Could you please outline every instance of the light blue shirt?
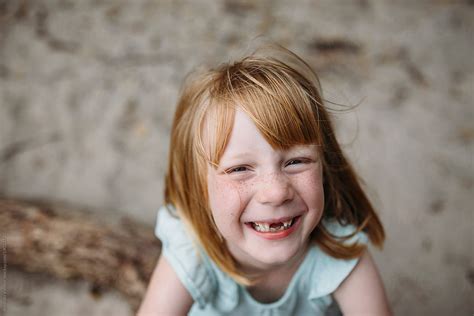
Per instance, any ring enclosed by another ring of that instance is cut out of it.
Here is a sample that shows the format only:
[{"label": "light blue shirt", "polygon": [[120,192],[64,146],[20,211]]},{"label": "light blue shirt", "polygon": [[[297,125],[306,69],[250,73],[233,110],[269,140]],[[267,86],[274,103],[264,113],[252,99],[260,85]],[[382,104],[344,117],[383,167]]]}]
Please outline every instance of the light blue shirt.
[{"label": "light blue shirt", "polygon": [[[316,245],[312,246],[293,277],[283,296],[275,302],[269,303],[261,303],[255,300],[248,292],[245,287],[237,283],[218,268],[205,253],[197,246],[193,242],[180,219],[171,213],[163,206],[158,212],[155,234],[162,242],[162,253],[173,268],[178,277],[194,299],[194,303],[189,314],[193,316],[237,315],[318,315],[339,314],[339,310],[331,295],[351,272],[357,263],[357,259],[343,260],[334,258],[325,253]],[[336,236],[344,236],[349,235],[355,231],[354,225],[342,226],[335,221],[331,222],[325,221],[319,224],[323,224],[329,232]],[[362,232],[353,236],[347,243],[357,242],[367,244],[367,236]],[[172,207],[167,207],[171,212],[176,213]]]}]

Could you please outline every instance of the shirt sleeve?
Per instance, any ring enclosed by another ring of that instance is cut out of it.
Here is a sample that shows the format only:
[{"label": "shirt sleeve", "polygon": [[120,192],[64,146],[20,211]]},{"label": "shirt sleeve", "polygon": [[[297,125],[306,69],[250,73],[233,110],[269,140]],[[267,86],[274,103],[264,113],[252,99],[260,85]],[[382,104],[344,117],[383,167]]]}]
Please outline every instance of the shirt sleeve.
[{"label": "shirt sleeve", "polygon": [[[327,254],[317,247],[315,254],[314,268],[312,270],[309,299],[315,301],[325,297],[334,292],[339,286],[350,274],[358,262],[359,258],[349,259],[337,259]],[[339,237],[350,235],[356,231],[356,228],[352,225],[343,226],[336,222],[326,222],[324,224],[326,229],[332,234]],[[359,232],[344,242],[346,244],[350,244],[357,243],[366,245],[368,241],[367,235],[363,232]]]},{"label": "shirt sleeve", "polygon": [[168,261],[179,278],[194,300],[202,308],[210,301],[215,289],[215,281],[210,271],[202,261],[197,247],[193,242],[190,236],[186,231],[184,225],[177,215],[171,213],[176,213],[174,208],[170,206],[163,206],[158,211],[155,229],[155,235],[162,241],[162,254]]}]

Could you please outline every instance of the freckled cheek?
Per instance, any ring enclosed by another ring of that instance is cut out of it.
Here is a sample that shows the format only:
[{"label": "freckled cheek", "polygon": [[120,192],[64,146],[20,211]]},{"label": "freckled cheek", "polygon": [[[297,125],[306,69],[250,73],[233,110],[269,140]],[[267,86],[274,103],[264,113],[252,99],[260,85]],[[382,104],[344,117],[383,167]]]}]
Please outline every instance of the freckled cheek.
[{"label": "freckled cheek", "polygon": [[305,199],[307,203],[311,204],[311,206],[316,208],[322,210],[324,203],[324,191],[322,177],[321,173],[318,169],[309,171],[306,173],[295,176],[294,181],[294,185],[297,189],[301,196]]},{"label": "freckled cheek", "polygon": [[241,191],[239,186],[234,183],[220,179],[208,179],[208,189],[210,206],[217,224],[232,221],[233,217],[239,216],[241,201]]},{"label": "freckled cheek", "polygon": [[256,185],[255,181],[240,181],[242,182],[238,182],[235,186],[238,191],[241,201],[241,203],[246,204],[248,198],[252,195],[253,191],[253,190]]}]

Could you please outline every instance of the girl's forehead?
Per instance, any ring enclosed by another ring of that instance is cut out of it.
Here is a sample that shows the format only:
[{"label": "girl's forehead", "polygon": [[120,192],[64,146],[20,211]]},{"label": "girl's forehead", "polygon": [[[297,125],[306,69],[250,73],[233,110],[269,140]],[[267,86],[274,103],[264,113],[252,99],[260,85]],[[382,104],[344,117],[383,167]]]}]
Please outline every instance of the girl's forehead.
[{"label": "girl's forehead", "polygon": [[[271,130],[269,126],[265,126],[266,122],[255,118],[242,107],[237,104],[232,107],[229,107],[227,111],[209,111],[205,118],[202,131],[202,142],[207,153],[207,160],[213,165],[217,167],[220,163],[221,159],[236,158],[255,155],[256,152],[270,150],[276,153],[281,152],[291,152],[292,154],[314,152],[319,153],[320,147],[315,139],[310,141],[301,138],[297,139],[289,137],[280,131]],[[275,137],[281,142],[275,142]],[[284,134],[279,137],[278,132]],[[271,135],[265,135],[265,131]]]}]

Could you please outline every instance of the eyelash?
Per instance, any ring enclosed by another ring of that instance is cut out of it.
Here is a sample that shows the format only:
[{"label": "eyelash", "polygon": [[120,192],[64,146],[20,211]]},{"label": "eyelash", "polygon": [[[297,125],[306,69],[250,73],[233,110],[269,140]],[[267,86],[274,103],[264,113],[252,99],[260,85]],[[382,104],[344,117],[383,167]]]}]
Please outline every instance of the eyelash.
[{"label": "eyelash", "polygon": [[[230,168],[224,172],[229,174],[232,173],[238,173],[243,172],[248,170],[249,169],[245,166],[237,166],[239,167]],[[285,167],[290,165],[294,165],[296,163],[291,163],[293,162],[297,162],[296,164],[304,164],[309,162],[308,160],[302,159],[290,159],[285,165]],[[244,170],[238,170],[240,169],[246,169]]]},{"label": "eyelash", "polygon": [[291,160],[287,162],[285,166],[292,165],[294,164],[290,164],[293,162],[306,163],[308,162],[302,159],[291,159]]},{"label": "eyelash", "polygon": [[[247,170],[247,169],[247,167],[243,166],[238,166],[240,167],[235,167],[225,171],[227,172],[225,173],[229,173],[242,172]],[[238,169],[242,169],[240,168],[245,168],[246,170],[238,171],[236,170]]]}]

